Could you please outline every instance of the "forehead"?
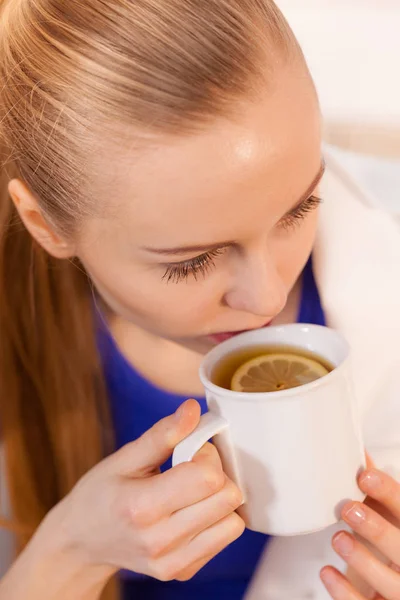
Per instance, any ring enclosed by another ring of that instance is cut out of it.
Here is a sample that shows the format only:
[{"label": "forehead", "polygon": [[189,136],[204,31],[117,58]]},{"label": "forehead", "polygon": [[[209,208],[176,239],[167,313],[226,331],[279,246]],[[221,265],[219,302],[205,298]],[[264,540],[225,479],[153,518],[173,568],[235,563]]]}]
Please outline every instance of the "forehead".
[{"label": "forehead", "polygon": [[[253,222],[259,212],[268,207],[272,218],[287,204],[288,209],[307,188],[318,170],[320,162],[320,114],[313,86],[306,73],[288,71],[277,80],[272,88],[260,95],[257,101],[243,102],[235,121],[219,119],[202,132],[189,137],[159,138],[139,156],[122,152],[122,158],[116,156],[100,169],[101,197],[113,205],[112,217],[135,242],[145,245],[166,246],[180,242],[212,243],[230,237],[229,225],[235,226],[235,221],[242,223],[245,209],[251,207]],[[190,238],[185,239],[185,230]]]}]

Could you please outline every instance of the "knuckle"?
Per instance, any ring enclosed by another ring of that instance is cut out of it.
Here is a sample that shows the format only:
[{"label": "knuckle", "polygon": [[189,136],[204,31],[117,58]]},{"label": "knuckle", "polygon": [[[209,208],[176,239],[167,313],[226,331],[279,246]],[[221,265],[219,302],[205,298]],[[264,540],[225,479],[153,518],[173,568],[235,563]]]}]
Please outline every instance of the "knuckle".
[{"label": "knuckle", "polygon": [[233,538],[236,539],[242,535],[245,529],[245,524],[242,518],[236,513],[232,513],[229,517],[230,522],[229,525],[229,531]]},{"label": "knuckle", "polygon": [[203,453],[210,458],[217,459],[221,458],[220,457],[215,445],[209,442],[207,442],[203,447]]},{"label": "knuckle", "polygon": [[192,466],[196,468],[200,479],[200,483],[208,493],[209,492],[214,493],[219,491],[224,487],[226,480],[225,476],[223,472],[222,465],[218,452],[215,446],[210,443],[206,443],[196,456],[192,462]]},{"label": "knuckle", "polygon": [[137,486],[120,487],[114,491],[113,497],[110,504],[110,511],[116,516],[117,520],[122,521],[125,525],[139,529],[148,526],[150,519],[154,520],[154,511],[150,510],[151,503],[147,494],[143,490],[139,490]]},{"label": "knuckle", "polygon": [[239,489],[232,481],[228,480],[225,486],[224,493],[224,497],[228,507],[235,510],[242,504],[243,498],[241,491]]},{"label": "knuckle", "polygon": [[221,468],[217,466],[208,464],[202,468],[202,480],[206,490],[212,492],[210,493],[215,493],[223,489],[225,482],[225,476]]},{"label": "knuckle", "polygon": [[173,564],[165,563],[156,563],[151,570],[153,575],[152,576],[160,581],[165,582],[171,581],[175,579],[179,574],[179,570]]},{"label": "knuckle", "polygon": [[136,527],[140,528],[144,528],[148,526],[152,523],[152,518],[147,509],[136,505],[130,506],[130,520]]},{"label": "knuckle", "polygon": [[179,581],[184,582],[188,581],[193,578],[196,574],[202,567],[202,565],[197,566],[199,567],[193,567],[184,571],[179,574],[176,578]]},{"label": "knuckle", "polygon": [[208,441],[198,452],[194,457],[193,462],[202,463],[209,461],[214,463],[221,464],[220,456],[215,446]]},{"label": "knuckle", "polygon": [[111,502],[110,508],[111,514],[114,514],[118,520],[121,520],[125,523],[130,523],[131,519],[130,512],[130,503],[127,499],[125,495],[116,493],[113,498]]},{"label": "knuckle", "polygon": [[370,540],[376,543],[384,542],[389,532],[389,524],[385,522],[384,518],[378,517],[378,518],[370,513],[367,516],[367,526],[369,530],[369,536]]},{"label": "knuckle", "polygon": [[186,582],[190,580],[196,574],[194,573],[184,573],[186,574],[182,574],[177,577],[176,580],[182,582]]},{"label": "knuckle", "polygon": [[127,510],[129,520],[135,527],[139,528],[145,528],[153,524],[155,519],[155,515],[150,503],[146,502],[144,498],[137,497],[128,505]]},{"label": "knuckle", "polygon": [[156,560],[161,557],[164,553],[166,549],[166,545],[164,541],[160,539],[155,539],[148,538],[143,540],[143,549],[146,556],[151,560]]}]

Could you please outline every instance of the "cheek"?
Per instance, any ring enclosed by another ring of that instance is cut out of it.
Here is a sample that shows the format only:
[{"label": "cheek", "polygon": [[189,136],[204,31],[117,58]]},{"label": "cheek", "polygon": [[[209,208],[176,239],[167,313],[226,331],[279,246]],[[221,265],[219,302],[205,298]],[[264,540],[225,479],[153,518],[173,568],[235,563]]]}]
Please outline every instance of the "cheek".
[{"label": "cheek", "polygon": [[286,289],[291,289],[300,275],[311,253],[315,241],[318,219],[318,211],[310,215],[300,228],[295,230],[281,233],[274,239],[272,251],[274,255],[277,268],[282,280],[288,288]]},{"label": "cheek", "polygon": [[166,331],[172,328],[175,333],[178,329],[183,334],[197,333],[204,323],[210,322],[218,312],[220,302],[219,285],[218,287],[208,279],[195,281],[191,278],[186,282],[172,283],[168,284],[162,283],[157,286],[157,299],[151,299],[145,308],[147,315]]},{"label": "cheek", "polygon": [[202,280],[195,281],[191,279],[177,283],[167,283],[162,281],[162,270],[159,274],[151,270],[143,270],[129,266],[111,268],[111,265],[102,263],[101,269],[87,259],[83,262],[99,293],[111,309],[120,316],[154,333],[168,337],[181,337],[195,335],[216,318],[220,304],[220,299],[222,294],[221,283],[212,277]]},{"label": "cheek", "polygon": [[163,267],[142,265],[132,258],[127,258],[127,252],[123,245],[115,244],[121,237],[117,232],[106,229],[100,236],[96,230],[92,235],[85,231],[85,243],[80,245],[77,254],[87,271],[100,295],[114,313],[157,335],[168,337],[193,337],[214,326],[219,317],[226,282],[217,270],[204,279],[200,277],[197,282],[191,277],[188,281],[167,284],[162,278],[164,272]]}]

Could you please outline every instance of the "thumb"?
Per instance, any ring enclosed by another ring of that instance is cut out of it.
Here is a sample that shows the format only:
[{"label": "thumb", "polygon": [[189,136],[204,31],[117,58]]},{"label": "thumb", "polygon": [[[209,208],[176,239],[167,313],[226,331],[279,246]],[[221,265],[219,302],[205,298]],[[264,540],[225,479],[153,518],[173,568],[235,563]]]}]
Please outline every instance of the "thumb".
[{"label": "thumb", "polygon": [[176,445],[193,432],[199,423],[201,412],[199,403],[195,400],[186,400],[174,414],[163,419],[156,424],[135,441],[128,444],[118,451],[115,456],[119,463],[118,468],[119,473],[124,476],[145,477],[152,473],[170,457]]}]

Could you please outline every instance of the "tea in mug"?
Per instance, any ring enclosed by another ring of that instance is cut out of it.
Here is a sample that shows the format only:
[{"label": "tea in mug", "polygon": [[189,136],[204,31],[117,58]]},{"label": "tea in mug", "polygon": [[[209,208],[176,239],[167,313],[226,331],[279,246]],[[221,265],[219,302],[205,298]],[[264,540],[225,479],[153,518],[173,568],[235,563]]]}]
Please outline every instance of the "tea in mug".
[{"label": "tea in mug", "polygon": [[309,383],[326,375],[334,369],[334,365],[321,356],[302,348],[282,345],[258,345],[237,350],[224,357],[215,367],[210,380],[220,387],[234,391],[247,393],[274,392],[297,387]]}]

